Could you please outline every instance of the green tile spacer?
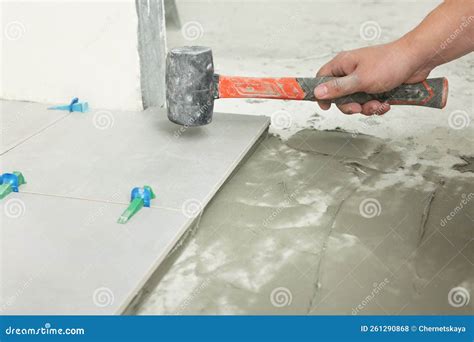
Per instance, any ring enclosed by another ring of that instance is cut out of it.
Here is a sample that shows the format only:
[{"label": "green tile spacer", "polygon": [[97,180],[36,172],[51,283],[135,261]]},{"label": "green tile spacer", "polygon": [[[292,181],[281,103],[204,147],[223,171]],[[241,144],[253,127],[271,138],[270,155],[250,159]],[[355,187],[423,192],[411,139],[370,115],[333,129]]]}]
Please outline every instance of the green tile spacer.
[{"label": "green tile spacer", "polygon": [[119,218],[117,222],[121,224],[123,224],[127,223],[130,219],[132,217],[144,206],[144,200],[140,198],[135,198],[129,205]]},{"label": "green tile spacer", "polygon": [[25,184],[26,184],[26,182],[22,173],[17,171],[14,171],[13,174],[17,177],[18,181],[18,186]]},{"label": "green tile spacer", "polygon": [[153,199],[157,198],[156,197],[156,196],[153,190],[150,186],[146,185],[145,184],[143,188],[145,191],[149,191],[150,195],[150,200]]},{"label": "green tile spacer", "polygon": [[12,189],[11,184],[7,183],[9,184],[1,184],[0,187],[0,199],[2,199],[6,197],[6,196],[12,192]]},{"label": "green tile spacer", "polygon": [[124,224],[130,220],[130,218],[134,216],[141,208],[146,207],[150,207],[151,198],[152,200],[156,197],[153,191],[150,186],[145,185],[143,188],[136,187],[132,189],[131,196],[131,202],[127,208],[122,214],[119,218],[117,222],[121,224]]}]

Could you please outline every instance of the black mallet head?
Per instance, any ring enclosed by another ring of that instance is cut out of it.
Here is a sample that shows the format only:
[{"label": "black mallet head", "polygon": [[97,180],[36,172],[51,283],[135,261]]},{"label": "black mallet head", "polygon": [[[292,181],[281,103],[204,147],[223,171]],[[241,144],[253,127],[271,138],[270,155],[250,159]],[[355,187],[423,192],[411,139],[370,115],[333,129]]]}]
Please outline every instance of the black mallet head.
[{"label": "black mallet head", "polygon": [[168,52],[166,63],[166,102],[169,121],[185,126],[199,126],[209,124],[212,120],[215,88],[214,83],[214,68],[211,48],[196,46],[174,48]]}]

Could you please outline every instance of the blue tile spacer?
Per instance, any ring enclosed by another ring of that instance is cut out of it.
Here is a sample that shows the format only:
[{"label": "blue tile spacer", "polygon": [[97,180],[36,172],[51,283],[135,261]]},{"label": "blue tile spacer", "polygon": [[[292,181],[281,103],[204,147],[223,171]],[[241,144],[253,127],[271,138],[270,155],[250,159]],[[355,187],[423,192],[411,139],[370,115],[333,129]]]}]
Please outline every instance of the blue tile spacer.
[{"label": "blue tile spacer", "polygon": [[89,103],[85,102],[80,103],[78,98],[77,97],[73,98],[69,105],[62,105],[54,106],[47,108],[50,110],[63,110],[71,112],[81,112],[83,113],[88,112],[89,108],[88,104]]},{"label": "blue tile spacer", "polygon": [[13,192],[18,192],[19,190],[19,186],[25,183],[24,180],[23,175],[20,173],[17,172],[13,173],[5,173],[0,176],[0,184],[10,184],[11,188]]},{"label": "blue tile spacer", "polygon": [[144,207],[150,207],[151,199],[155,199],[155,195],[153,191],[150,186],[145,185],[143,188],[136,187],[132,189],[131,196],[131,200],[129,205],[122,214],[119,218],[117,222],[120,224],[124,224],[128,222],[134,215]]},{"label": "blue tile spacer", "polygon": [[9,193],[14,192],[18,192],[19,190],[19,186],[24,184],[26,183],[24,177],[22,173],[17,171],[15,171],[11,173],[5,173],[1,175],[0,176],[0,199],[2,199],[6,197]]},{"label": "blue tile spacer", "polygon": [[137,198],[142,199],[144,203],[144,207],[150,207],[151,199],[155,198],[155,195],[152,189],[148,186],[144,186],[143,188],[137,187],[133,188],[131,194],[131,201],[132,201]]},{"label": "blue tile spacer", "polygon": [[73,105],[79,102],[79,98],[75,97],[75,99],[74,97],[69,105],[69,112],[73,112]]}]

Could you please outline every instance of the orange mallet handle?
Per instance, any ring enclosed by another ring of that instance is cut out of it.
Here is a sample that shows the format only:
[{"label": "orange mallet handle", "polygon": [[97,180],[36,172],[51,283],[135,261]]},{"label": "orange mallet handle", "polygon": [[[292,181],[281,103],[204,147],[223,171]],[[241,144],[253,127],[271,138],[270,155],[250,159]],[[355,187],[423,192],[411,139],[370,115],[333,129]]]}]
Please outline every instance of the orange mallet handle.
[{"label": "orange mallet handle", "polygon": [[[320,84],[333,79],[333,77],[299,78],[259,78],[215,75],[216,87],[215,94],[215,98],[256,98],[317,101],[314,95],[314,89]],[[432,78],[416,84],[403,84],[392,90],[383,93],[371,94],[360,92],[332,100],[332,102],[339,104],[350,103],[354,102],[362,104],[372,100],[377,100],[381,102],[387,102],[392,105],[407,105],[422,106],[436,108],[442,108],[446,105],[448,93],[448,80],[445,78]]]}]

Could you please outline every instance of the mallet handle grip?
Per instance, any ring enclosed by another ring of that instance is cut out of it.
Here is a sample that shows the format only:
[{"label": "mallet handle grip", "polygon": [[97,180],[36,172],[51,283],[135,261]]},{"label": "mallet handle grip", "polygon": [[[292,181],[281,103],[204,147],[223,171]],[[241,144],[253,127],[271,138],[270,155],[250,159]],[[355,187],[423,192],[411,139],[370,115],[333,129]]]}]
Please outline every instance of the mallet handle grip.
[{"label": "mallet handle grip", "polygon": [[[299,78],[259,78],[215,75],[216,85],[215,98],[256,98],[317,101],[314,95],[314,89],[320,84],[333,79],[333,77]],[[409,105],[422,106],[436,108],[443,108],[446,104],[448,92],[448,82],[446,78],[432,78],[416,84],[404,84],[390,91],[376,94],[370,94],[361,92],[333,100],[331,101],[340,104],[355,102],[362,104],[371,100],[377,100],[383,102],[387,102],[392,105]]]}]

